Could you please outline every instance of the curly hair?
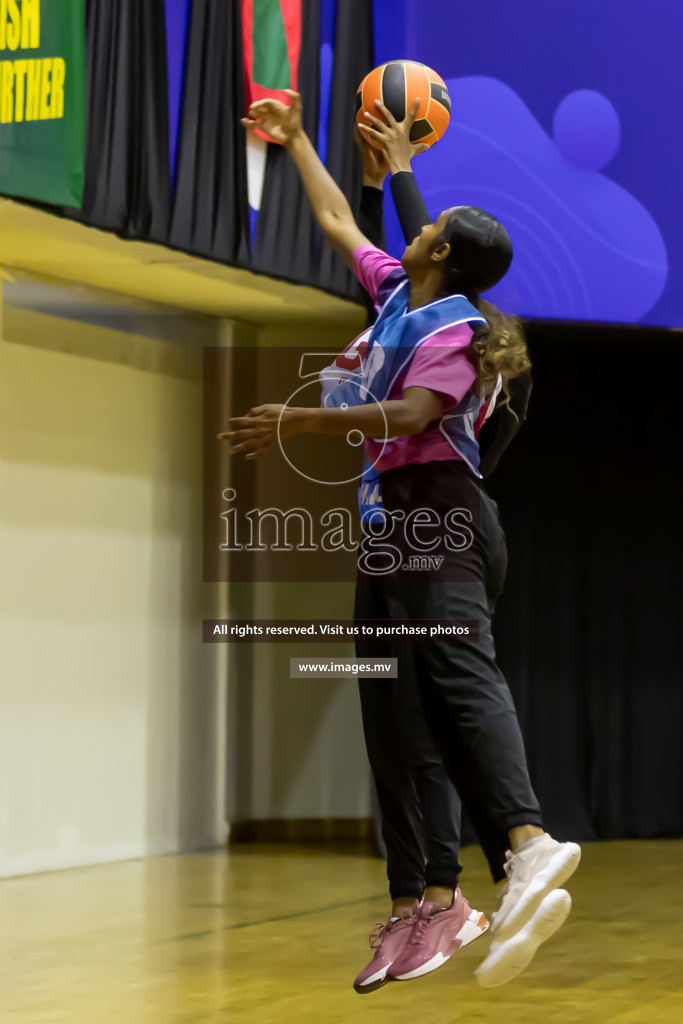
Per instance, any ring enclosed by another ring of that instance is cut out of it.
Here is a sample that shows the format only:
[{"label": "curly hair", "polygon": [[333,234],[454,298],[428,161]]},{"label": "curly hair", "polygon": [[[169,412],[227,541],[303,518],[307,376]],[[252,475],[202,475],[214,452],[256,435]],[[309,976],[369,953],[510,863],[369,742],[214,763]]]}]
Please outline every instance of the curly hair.
[{"label": "curly hair", "polygon": [[473,303],[486,318],[487,326],[475,333],[471,345],[479,388],[488,391],[494,389],[499,376],[502,380],[502,388],[505,398],[500,404],[506,406],[509,402],[508,381],[531,369],[531,363],[522,326],[516,317],[504,314],[493,304],[477,296],[472,296]]}]

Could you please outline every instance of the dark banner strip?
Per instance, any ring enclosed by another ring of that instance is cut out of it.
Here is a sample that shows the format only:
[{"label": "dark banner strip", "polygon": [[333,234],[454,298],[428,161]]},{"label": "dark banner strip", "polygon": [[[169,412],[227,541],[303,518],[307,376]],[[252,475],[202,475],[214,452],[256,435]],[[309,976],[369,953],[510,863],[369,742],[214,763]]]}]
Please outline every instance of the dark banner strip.
[{"label": "dark banner strip", "polygon": [[341,620],[290,620],[274,619],[240,620],[203,620],[202,632],[203,642],[319,643],[337,643],[352,642],[359,638],[364,642],[388,643],[401,642],[433,642],[440,640],[477,643],[479,634],[479,624],[477,620],[428,619],[406,620],[371,619]]}]

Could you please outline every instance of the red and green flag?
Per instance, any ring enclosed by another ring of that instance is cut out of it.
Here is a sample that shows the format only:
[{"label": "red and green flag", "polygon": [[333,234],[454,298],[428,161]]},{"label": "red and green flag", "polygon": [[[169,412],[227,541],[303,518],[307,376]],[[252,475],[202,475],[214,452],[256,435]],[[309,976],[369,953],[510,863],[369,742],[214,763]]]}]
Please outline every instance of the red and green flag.
[{"label": "red and green flag", "polygon": [[285,89],[297,90],[299,57],[301,46],[302,0],[242,0],[243,47],[245,68],[247,105],[260,99],[273,98],[288,103]]}]

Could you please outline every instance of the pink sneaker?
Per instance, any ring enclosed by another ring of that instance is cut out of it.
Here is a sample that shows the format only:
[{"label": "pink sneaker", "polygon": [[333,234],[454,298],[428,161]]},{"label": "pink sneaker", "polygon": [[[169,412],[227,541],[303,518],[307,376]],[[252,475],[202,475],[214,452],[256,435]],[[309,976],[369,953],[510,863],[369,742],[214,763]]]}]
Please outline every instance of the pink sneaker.
[{"label": "pink sneaker", "polygon": [[490,925],[484,914],[470,908],[469,904],[458,889],[455,894],[452,907],[445,911],[432,902],[422,902],[417,919],[402,953],[394,962],[390,970],[390,977],[396,980],[410,980],[434,971],[448,961],[458,949],[484,934]]},{"label": "pink sneaker", "polygon": [[404,949],[417,919],[417,903],[414,910],[405,910],[397,920],[389,920],[386,925],[377,924],[371,933],[369,939],[370,948],[376,951],[371,961],[357,977],[354,982],[354,990],[361,994],[371,993],[381,987],[389,980],[388,973],[389,969]]}]

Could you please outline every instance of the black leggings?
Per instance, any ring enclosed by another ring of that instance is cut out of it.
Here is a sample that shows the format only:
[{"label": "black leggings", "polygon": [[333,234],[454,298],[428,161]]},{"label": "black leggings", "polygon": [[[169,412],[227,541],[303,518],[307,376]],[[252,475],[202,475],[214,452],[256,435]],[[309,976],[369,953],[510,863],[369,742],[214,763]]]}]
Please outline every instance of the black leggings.
[{"label": "black leggings", "polygon": [[[505,576],[506,548],[495,505],[463,462],[454,461],[405,466],[382,474],[382,493],[386,510],[407,514],[425,508],[442,526],[405,531],[405,520],[396,520],[387,543],[400,552],[399,568],[385,575],[359,570],[355,606],[356,619],[414,620],[419,619],[477,620],[478,637],[381,644],[357,641],[357,657],[397,656],[399,671],[397,680],[359,679],[365,741],[380,803],[391,896],[422,896],[425,885],[456,887],[460,870],[457,798],[447,780],[456,787],[480,838],[495,878],[501,878],[509,828],[527,824],[542,826],[540,809],[530,783],[521,734],[509,688],[496,663],[490,619]],[[429,554],[444,555],[439,568],[402,570],[416,550],[415,536],[419,542],[440,538],[438,547]],[[454,519],[446,519],[452,510],[461,510]]]}]

